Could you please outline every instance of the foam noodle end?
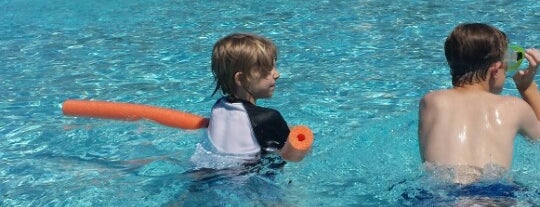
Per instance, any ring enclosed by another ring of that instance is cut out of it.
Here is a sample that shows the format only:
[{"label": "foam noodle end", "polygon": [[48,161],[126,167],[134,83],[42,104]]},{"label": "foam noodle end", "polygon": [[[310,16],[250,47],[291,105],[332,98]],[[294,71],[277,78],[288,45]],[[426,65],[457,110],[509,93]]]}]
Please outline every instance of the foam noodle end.
[{"label": "foam noodle end", "polygon": [[297,162],[301,161],[310,149],[313,143],[314,137],[312,131],[306,126],[294,126],[290,131],[287,141],[282,149],[280,154],[284,159],[288,161]]}]

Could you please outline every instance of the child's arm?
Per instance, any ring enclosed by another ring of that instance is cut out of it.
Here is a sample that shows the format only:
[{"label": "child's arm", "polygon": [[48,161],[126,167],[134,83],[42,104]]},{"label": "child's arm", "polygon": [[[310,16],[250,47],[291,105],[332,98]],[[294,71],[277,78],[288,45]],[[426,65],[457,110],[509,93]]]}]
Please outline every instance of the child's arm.
[{"label": "child's arm", "polygon": [[520,94],[525,101],[531,106],[535,113],[537,119],[540,120],[540,94],[537,86],[534,80],[534,78],[540,63],[540,51],[536,49],[528,49],[525,55],[529,63],[529,67],[525,71],[520,71],[514,75],[513,79]]}]

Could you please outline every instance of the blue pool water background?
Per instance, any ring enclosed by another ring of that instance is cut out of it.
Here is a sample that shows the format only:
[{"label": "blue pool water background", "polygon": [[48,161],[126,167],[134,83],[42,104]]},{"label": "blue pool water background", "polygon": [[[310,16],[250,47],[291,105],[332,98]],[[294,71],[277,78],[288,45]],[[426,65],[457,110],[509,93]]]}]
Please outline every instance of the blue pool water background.
[{"label": "blue pool water background", "polygon": [[[410,204],[403,201],[403,194],[424,186],[417,144],[417,102],[425,92],[451,86],[442,46],[444,39],[451,29],[459,23],[477,21],[495,25],[507,33],[513,42],[528,47],[540,47],[540,4],[536,1],[363,1],[199,1],[2,1],[0,5],[0,66],[2,77],[0,95],[0,206],[213,206],[227,204],[233,206],[394,206]],[[279,48],[278,67],[281,74],[273,99],[259,101],[260,105],[279,109],[290,125],[304,124],[312,127],[316,139],[311,153],[301,163],[289,163],[273,178],[255,175],[228,176],[227,172],[217,172],[209,182],[197,182],[190,159],[201,136],[201,131],[185,131],[161,126],[151,122],[124,122],[96,119],[63,117],[60,104],[67,99],[93,99],[147,104],[182,110],[206,116],[217,97],[210,97],[213,87],[209,66],[211,49],[216,40],[233,32],[250,32],[263,35],[273,40]],[[539,144],[526,142],[520,137],[516,142],[511,177],[528,189],[517,196],[516,203],[525,206],[540,205],[540,148]],[[519,95],[509,80],[503,94]]]}]

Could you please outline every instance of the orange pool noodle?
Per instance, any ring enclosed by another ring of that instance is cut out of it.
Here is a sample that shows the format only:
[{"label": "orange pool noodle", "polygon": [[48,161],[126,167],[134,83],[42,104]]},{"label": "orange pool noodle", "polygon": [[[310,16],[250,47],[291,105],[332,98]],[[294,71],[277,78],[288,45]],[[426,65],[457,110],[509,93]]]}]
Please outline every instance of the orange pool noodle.
[{"label": "orange pool noodle", "polygon": [[300,126],[302,125],[291,128],[287,141],[281,151],[281,156],[286,160],[290,161],[297,162],[301,161],[310,149],[313,143],[314,137],[312,131],[306,126]]},{"label": "orange pool noodle", "polygon": [[123,120],[130,121],[135,121],[143,119],[151,120],[166,126],[184,129],[195,129],[206,128],[208,125],[208,119],[201,116],[196,115],[176,110],[153,106],[137,104],[114,102],[82,100],[68,100],[63,103],[62,110],[64,115],[71,116],[76,116]]}]

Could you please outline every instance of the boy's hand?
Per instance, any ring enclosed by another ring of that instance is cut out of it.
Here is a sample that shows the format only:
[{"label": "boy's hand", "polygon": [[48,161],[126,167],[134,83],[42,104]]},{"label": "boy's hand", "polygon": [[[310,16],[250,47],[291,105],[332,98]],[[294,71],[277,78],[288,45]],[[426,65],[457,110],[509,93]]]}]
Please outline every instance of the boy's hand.
[{"label": "boy's hand", "polygon": [[537,49],[532,48],[534,49],[527,49],[525,55],[525,56],[529,63],[529,67],[525,70],[521,70],[516,73],[513,77],[513,79],[515,83],[517,88],[520,92],[523,92],[532,86],[535,87],[537,86],[534,83],[534,78],[537,71],[538,67],[540,64],[540,51]]}]

